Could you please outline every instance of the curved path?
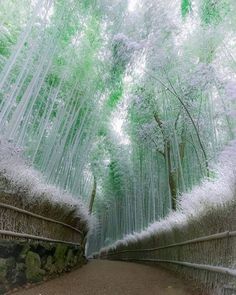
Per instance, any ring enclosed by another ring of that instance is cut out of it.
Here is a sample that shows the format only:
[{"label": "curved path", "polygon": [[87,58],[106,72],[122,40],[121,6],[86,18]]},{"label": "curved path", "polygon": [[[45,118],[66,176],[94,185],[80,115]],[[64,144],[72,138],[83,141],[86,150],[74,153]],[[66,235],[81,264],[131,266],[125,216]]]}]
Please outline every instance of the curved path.
[{"label": "curved path", "polygon": [[93,260],[81,268],[50,281],[44,283],[27,290],[23,290],[14,294],[21,295],[197,295],[198,293],[193,291],[190,285],[178,278],[172,273],[161,268],[133,263],[121,262],[102,260]]}]

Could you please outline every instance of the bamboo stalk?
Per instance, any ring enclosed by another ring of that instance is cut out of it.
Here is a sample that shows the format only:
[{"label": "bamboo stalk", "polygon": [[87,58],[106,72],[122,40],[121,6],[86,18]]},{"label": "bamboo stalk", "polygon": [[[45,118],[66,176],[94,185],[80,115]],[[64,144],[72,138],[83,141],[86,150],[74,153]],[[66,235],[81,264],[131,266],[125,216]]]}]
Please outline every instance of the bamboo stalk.
[{"label": "bamboo stalk", "polygon": [[170,83],[171,88],[169,87],[160,79],[144,69],[144,72],[150,76],[152,78],[157,81],[168,91],[177,98],[180,103],[183,107],[189,118],[192,124],[196,134],[199,144],[203,154],[207,171],[207,175],[209,178],[209,165],[207,155],[203,144],[197,127],[195,122],[191,114],[183,100],[175,90],[172,85],[171,81],[168,78],[169,85]]},{"label": "bamboo stalk", "polygon": [[93,188],[90,199],[89,208],[89,213],[92,214],[93,206],[96,195],[97,185],[96,179],[94,176],[94,181]]}]

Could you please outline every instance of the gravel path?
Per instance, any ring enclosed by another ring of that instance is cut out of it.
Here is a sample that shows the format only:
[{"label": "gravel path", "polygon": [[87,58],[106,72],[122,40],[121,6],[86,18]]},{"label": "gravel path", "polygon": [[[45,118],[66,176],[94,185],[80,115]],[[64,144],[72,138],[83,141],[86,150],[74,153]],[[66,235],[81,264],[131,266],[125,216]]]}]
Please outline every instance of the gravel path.
[{"label": "gravel path", "polygon": [[22,290],[14,294],[17,295],[97,295],[197,295],[190,286],[190,285],[182,281],[172,273],[161,268],[133,263],[99,260],[93,260],[86,265],[79,269],[55,279],[44,283],[27,290]]}]

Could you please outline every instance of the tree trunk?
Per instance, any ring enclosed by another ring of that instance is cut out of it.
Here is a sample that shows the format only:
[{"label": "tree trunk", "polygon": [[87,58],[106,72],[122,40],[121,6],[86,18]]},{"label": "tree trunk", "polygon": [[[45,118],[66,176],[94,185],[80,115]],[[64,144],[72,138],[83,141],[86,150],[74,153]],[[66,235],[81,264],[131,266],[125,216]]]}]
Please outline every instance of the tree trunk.
[{"label": "tree trunk", "polygon": [[170,148],[170,144],[168,141],[166,144],[167,157],[168,167],[168,180],[171,196],[171,206],[172,210],[176,211],[176,207],[177,191],[177,185],[176,172],[172,171],[171,166]]},{"label": "tree trunk", "polygon": [[93,188],[90,199],[89,208],[89,212],[91,215],[93,208],[93,206],[96,195],[96,190],[97,186],[96,179],[94,176],[94,181]]}]

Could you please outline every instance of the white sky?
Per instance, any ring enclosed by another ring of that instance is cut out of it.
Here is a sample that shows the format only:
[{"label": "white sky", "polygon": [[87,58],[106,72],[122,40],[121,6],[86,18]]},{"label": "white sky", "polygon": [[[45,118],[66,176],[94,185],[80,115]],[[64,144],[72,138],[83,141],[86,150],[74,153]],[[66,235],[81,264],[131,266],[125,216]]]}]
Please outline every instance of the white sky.
[{"label": "white sky", "polygon": [[128,3],[128,11],[131,12],[135,11],[138,6],[139,2],[139,0],[129,0]]},{"label": "white sky", "polygon": [[126,145],[130,144],[130,141],[128,136],[123,129],[123,125],[125,121],[125,118],[124,113],[120,115],[119,114],[117,111],[111,121],[111,125],[113,130],[117,136],[120,144]]}]

